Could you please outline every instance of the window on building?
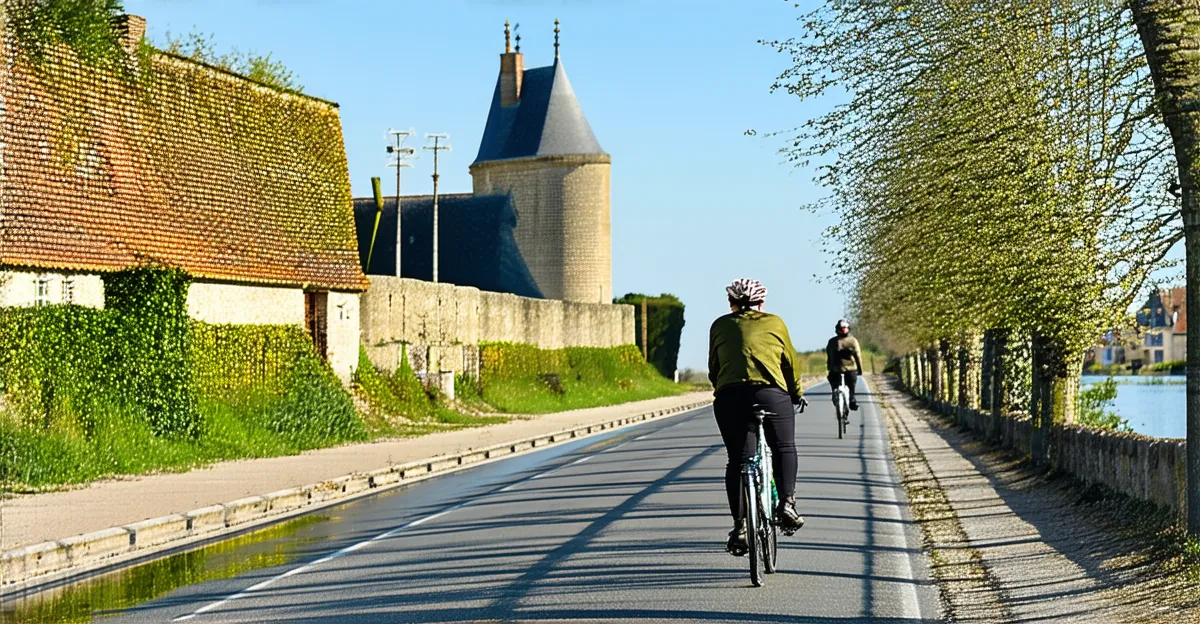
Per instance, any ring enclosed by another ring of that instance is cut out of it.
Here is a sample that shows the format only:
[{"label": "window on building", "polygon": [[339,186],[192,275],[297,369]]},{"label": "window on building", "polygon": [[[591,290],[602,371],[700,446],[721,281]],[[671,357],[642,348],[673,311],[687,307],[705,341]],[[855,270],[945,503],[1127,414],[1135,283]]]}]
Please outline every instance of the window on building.
[{"label": "window on building", "polygon": [[1154,350],[1154,363],[1162,363],[1164,360],[1164,352],[1161,350]]},{"label": "window on building", "polygon": [[43,306],[50,305],[50,277],[46,275],[39,275],[36,282],[36,286],[34,304],[36,306]]},{"label": "window on building", "polygon": [[73,277],[67,277],[63,279],[62,288],[62,302],[66,304],[71,304],[75,302],[75,282]]}]

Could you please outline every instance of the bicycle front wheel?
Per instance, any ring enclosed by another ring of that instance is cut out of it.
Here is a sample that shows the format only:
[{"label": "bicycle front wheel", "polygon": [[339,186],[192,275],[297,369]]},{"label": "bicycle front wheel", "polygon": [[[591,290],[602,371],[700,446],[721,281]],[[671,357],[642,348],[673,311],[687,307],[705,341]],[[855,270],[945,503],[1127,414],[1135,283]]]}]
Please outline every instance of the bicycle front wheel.
[{"label": "bicycle front wheel", "polygon": [[744,506],[746,519],[747,539],[751,582],[754,587],[761,587],[763,580],[760,568],[760,560],[764,555],[760,533],[760,519],[757,489],[755,482],[755,475],[749,471],[745,476],[743,491]]}]

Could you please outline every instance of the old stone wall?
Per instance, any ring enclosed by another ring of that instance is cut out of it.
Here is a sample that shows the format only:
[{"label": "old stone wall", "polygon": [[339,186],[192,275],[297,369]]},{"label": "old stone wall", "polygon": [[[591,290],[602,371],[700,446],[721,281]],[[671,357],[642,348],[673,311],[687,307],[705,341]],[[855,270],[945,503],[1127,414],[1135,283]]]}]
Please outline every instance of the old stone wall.
[{"label": "old stone wall", "polygon": [[556,156],[483,162],[471,167],[475,194],[511,194],[519,219],[513,235],[538,286],[546,298],[604,304],[612,299],[611,274],[610,158],[606,155]]},{"label": "old stone wall", "polygon": [[[1181,522],[1185,521],[1186,507],[1186,442],[1182,440],[1153,438],[1136,434],[1094,429],[1073,425],[1055,426],[1053,434],[1055,452],[1051,459],[1055,470],[1071,475],[1082,482],[1100,485],[1132,498],[1154,504],[1179,514]],[[1030,453],[1033,435],[1032,423],[1028,416],[993,416],[990,411],[963,409],[951,404],[935,403],[932,407],[947,415],[954,416],[959,424],[985,437],[996,436],[990,441],[1000,446],[1026,454]]]},{"label": "old stone wall", "polygon": [[362,297],[361,325],[363,342],[374,364],[386,370],[394,370],[405,353],[416,371],[448,371],[474,373],[476,368],[477,345],[482,342],[519,342],[550,349],[579,346],[610,347],[634,343],[634,310],[632,306],[524,298],[509,294],[481,291],[475,288],[386,276],[370,276],[371,287]]}]

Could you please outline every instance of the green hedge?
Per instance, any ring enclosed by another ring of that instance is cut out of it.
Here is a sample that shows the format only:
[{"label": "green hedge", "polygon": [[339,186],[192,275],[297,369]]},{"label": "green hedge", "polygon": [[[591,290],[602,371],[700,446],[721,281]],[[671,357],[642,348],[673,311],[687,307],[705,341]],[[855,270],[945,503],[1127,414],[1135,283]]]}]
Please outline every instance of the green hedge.
[{"label": "green hedge", "polygon": [[654,297],[635,293],[631,293],[613,301],[619,304],[630,304],[635,306],[635,342],[638,348],[642,349],[642,319],[641,304],[645,299],[647,307],[647,325],[648,361],[665,377],[673,378],[678,364],[682,330],[685,324],[684,315],[685,306],[675,295],[665,294]]},{"label": "green hedge", "polygon": [[480,352],[480,374],[479,393],[482,399],[505,413],[540,413],[612,404],[676,394],[682,391],[681,387],[659,375],[655,368],[644,362],[638,348],[632,345],[610,348],[593,348],[579,347],[554,350],[544,350],[527,344],[507,343],[483,343]]},{"label": "green hedge", "polygon": [[105,276],[106,309],[100,310],[70,305],[0,310],[0,481],[15,487],[80,482],[113,475],[191,466],[215,460],[285,454],[368,436],[348,394],[300,328],[280,326],[214,326],[187,320],[185,309],[188,278],[175,269],[148,268]]}]

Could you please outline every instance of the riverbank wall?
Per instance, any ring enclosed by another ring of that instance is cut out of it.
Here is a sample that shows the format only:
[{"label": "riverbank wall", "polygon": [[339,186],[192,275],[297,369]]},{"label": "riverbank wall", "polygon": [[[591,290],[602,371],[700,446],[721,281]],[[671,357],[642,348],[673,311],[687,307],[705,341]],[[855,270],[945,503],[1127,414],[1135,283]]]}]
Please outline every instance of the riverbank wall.
[{"label": "riverbank wall", "polygon": [[[1186,444],[1184,440],[1156,438],[1133,433],[1095,429],[1074,425],[1060,425],[1053,428],[1050,463],[1054,471],[1066,474],[1084,483],[1102,486],[1120,494],[1170,510],[1178,516],[1180,523],[1186,523]],[[990,411],[960,407],[955,404],[932,400],[918,391],[898,383],[909,394],[923,400],[932,408],[994,445],[1030,456],[1034,439],[1033,422],[1026,414],[994,414]]]}]

